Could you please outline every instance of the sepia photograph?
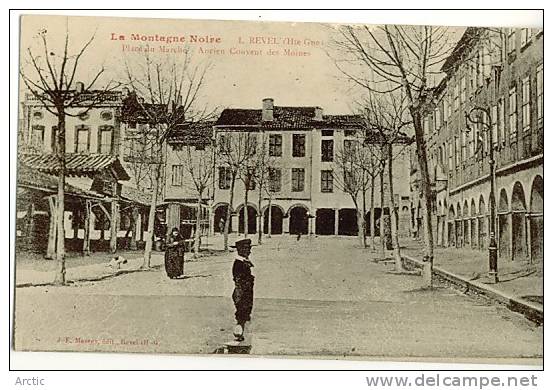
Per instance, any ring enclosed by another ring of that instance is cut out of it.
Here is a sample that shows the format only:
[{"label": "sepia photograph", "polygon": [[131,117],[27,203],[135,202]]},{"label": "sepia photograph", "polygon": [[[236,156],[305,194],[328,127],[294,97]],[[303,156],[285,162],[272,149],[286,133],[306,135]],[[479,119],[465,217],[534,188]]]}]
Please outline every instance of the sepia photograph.
[{"label": "sepia photograph", "polygon": [[543,26],[478,26],[244,21],[29,14],[20,17],[18,108],[16,164],[13,347],[14,351],[130,353],[331,360],[459,362],[543,367],[544,237]]}]

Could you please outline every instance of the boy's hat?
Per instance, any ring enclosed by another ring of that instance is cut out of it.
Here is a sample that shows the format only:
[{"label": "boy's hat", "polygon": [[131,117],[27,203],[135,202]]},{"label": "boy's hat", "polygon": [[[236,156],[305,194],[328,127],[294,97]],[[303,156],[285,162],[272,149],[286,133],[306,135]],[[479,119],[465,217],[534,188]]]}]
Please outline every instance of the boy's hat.
[{"label": "boy's hat", "polygon": [[251,240],[252,239],[242,239],[237,241],[236,240],[235,244],[230,246],[232,248],[237,248],[252,247]]}]

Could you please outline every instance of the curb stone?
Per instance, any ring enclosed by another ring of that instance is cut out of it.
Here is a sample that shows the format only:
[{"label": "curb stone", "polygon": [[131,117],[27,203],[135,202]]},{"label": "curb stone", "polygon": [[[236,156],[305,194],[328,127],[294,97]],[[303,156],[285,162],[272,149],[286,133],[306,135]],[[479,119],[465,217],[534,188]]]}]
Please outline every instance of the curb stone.
[{"label": "curb stone", "polygon": [[[539,325],[543,325],[543,309],[534,303],[508,294],[497,290],[492,287],[480,282],[470,280],[436,266],[433,266],[433,274],[442,278],[458,286],[465,288],[466,292],[471,291],[491,299],[505,306],[510,310],[524,315],[529,320]],[[423,262],[410,256],[403,255],[403,260],[417,267],[422,267]]]}]

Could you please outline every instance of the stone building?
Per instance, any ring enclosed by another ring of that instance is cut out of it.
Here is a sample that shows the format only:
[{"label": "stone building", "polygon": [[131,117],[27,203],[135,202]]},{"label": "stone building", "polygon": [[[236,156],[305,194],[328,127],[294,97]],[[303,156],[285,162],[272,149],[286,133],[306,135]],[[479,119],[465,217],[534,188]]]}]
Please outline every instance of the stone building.
[{"label": "stone building", "polygon": [[[244,232],[244,218],[247,218],[248,232],[253,233],[258,231],[257,216],[262,213],[264,233],[281,234],[355,235],[358,231],[357,216],[352,199],[335,180],[335,160],[339,152],[350,143],[365,139],[365,132],[360,117],[349,115],[324,115],[321,107],[288,107],[275,105],[272,98],[262,100],[262,107],[258,109],[224,109],[213,127],[210,141],[215,157],[212,188],[205,203],[211,202],[211,229],[219,233],[229,206],[231,213],[231,231]],[[273,166],[267,187],[269,191],[262,191],[260,208],[259,201],[259,188],[252,184],[248,193],[248,204],[245,208],[245,184],[241,179],[236,179],[233,203],[229,205],[231,181],[229,169],[221,161],[221,148],[244,136],[255,143],[255,149],[265,151],[273,162]],[[409,234],[409,153],[404,142],[393,146],[396,157],[393,176],[397,203],[400,213],[402,234]],[[194,199],[185,194],[186,178],[180,179],[183,169],[174,154],[175,140],[169,142],[167,162],[167,175],[171,174],[172,179],[166,181],[165,198],[170,201],[190,202]],[[379,195],[380,189],[377,178],[375,186],[375,212],[377,232],[382,212]],[[383,213],[388,214],[387,194]],[[367,194],[367,221],[369,217],[369,202]]]},{"label": "stone building", "polygon": [[[129,235],[135,238],[139,235],[138,228],[130,234],[130,210],[137,208],[143,212],[149,198],[124,185],[130,178],[122,160],[123,129],[121,125],[123,98],[121,91],[112,91],[105,96],[91,109],[87,108],[88,101],[69,110],[65,123],[66,175],[64,227],[66,234],[66,250],[87,253],[93,250],[114,250],[129,244]],[[20,126],[18,130],[18,164],[17,225],[18,249],[28,249],[46,253],[47,257],[52,255],[55,234],[53,212],[56,204],[59,163],[56,155],[58,118],[33,95],[27,94],[21,104]],[[81,84],[77,82],[77,88],[83,88]]]},{"label": "stone building", "polygon": [[[496,236],[499,247],[499,258],[505,261],[542,261],[543,255],[543,30],[520,28],[498,29],[468,28],[442,66],[444,77],[434,91],[434,99],[424,118],[425,136],[434,193],[435,241],[437,245],[486,250],[489,242],[490,172],[490,136],[496,164],[496,202],[497,222]],[[412,150],[411,182],[413,198],[412,212],[413,222],[420,224],[420,207],[417,164]],[[478,123],[473,124],[465,118],[469,112]]]}]

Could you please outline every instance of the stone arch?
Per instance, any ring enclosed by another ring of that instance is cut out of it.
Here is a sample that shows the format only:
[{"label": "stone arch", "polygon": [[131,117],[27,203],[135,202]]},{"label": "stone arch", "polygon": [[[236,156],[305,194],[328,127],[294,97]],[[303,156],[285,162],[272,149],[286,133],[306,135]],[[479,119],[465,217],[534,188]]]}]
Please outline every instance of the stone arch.
[{"label": "stone arch", "polygon": [[475,249],[476,248],[478,247],[479,243],[479,239],[478,220],[476,217],[476,206],[474,198],[472,198],[470,204],[470,236],[471,248]]},{"label": "stone arch", "polygon": [[543,178],[538,174],[534,179],[532,183],[530,198],[529,235],[530,233],[530,258],[532,262],[536,262],[543,261],[543,243],[544,239],[543,224]]},{"label": "stone arch", "polygon": [[[227,210],[229,203],[221,202],[216,204],[213,208],[213,215],[214,231],[216,232],[223,233],[224,228],[223,227],[224,222],[226,218]],[[233,210],[230,207],[231,214],[230,219],[229,232],[232,232],[232,214]]]},{"label": "stone arch", "polygon": [[463,203],[463,220],[462,224],[463,240],[462,245],[465,246],[469,246],[471,242],[470,221],[468,218],[469,216],[469,210],[468,201],[465,199]]},{"label": "stone arch", "polygon": [[285,213],[283,208],[279,205],[271,204],[271,212],[269,216],[269,208],[267,204],[263,209],[262,207],[263,223],[263,232],[266,234],[282,234],[283,228],[283,220]]},{"label": "stone arch", "polygon": [[489,224],[489,220],[487,216],[487,211],[484,199],[484,195],[480,194],[478,205],[478,247],[480,250],[484,250],[488,239]]},{"label": "stone arch", "polygon": [[507,191],[503,188],[502,190],[501,188],[498,206],[498,212],[505,212],[509,211],[509,210]]},{"label": "stone arch", "polygon": [[530,212],[535,213],[543,213],[543,195],[544,187],[543,178],[538,174],[534,179],[532,183],[530,199]]},{"label": "stone arch", "polygon": [[305,205],[301,203],[296,203],[292,205],[288,208],[288,209],[285,214],[285,217],[289,217],[290,215],[291,210],[298,207],[305,209],[307,213],[310,213],[310,208]]},{"label": "stone arch", "polygon": [[486,204],[485,206],[484,196],[481,194],[479,198],[478,214],[481,215],[486,215],[487,213]]},{"label": "stone arch", "polygon": [[514,184],[511,199],[511,230],[512,260],[525,260],[528,254],[527,241],[526,216],[526,206],[524,190],[522,184],[518,181]]},{"label": "stone arch", "polygon": [[289,218],[289,234],[308,234],[309,214],[309,208],[302,204],[298,203],[291,206],[288,210],[287,214]]},{"label": "stone arch", "polygon": [[257,216],[258,214],[256,205],[248,201],[247,207],[242,203],[236,208],[236,212],[238,215],[238,233],[244,233],[244,228],[245,210],[247,210],[247,223],[248,233],[257,233]]},{"label": "stone arch", "polygon": [[506,259],[510,257],[510,247],[511,227],[507,192],[504,187],[500,192],[499,200],[498,205],[498,247],[498,254],[500,258]]}]

